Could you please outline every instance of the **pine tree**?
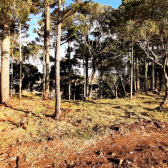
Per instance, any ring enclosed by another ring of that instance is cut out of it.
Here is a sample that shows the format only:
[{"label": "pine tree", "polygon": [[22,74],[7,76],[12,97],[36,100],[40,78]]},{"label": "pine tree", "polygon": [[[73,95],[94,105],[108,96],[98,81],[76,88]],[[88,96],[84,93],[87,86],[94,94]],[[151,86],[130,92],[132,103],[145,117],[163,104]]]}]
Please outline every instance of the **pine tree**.
[{"label": "pine tree", "polygon": [[2,0],[0,3],[1,6],[0,11],[1,24],[0,27],[2,31],[2,48],[1,67],[1,103],[2,103],[6,102],[9,98],[9,63],[10,45],[10,28],[12,21],[12,20],[16,20],[16,19],[21,17],[25,19],[29,14],[29,7],[31,6],[32,2],[27,0],[23,1],[16,0],[15,2],[11,1],[12,0],[6,1]]}]

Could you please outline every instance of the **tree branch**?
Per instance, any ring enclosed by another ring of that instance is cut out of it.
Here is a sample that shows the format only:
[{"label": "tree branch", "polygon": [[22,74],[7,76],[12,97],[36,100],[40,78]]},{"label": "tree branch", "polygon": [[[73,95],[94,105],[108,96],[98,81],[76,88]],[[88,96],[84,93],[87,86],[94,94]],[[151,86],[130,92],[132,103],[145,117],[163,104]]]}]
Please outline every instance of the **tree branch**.
[{"label": "tree branch", "polygon": [[[145,53],[147,57],[151,60],[155,62],[155,64],[156,64],[162,68],[163,68],[163,65],[157,61],[155,60],[157,59],[155,59],[149,55],[150,54],[146,51],[145,47],[144,47],[140,45],[138,45]],[[148,49],[155,58],[158,56],[150,49]]]}]

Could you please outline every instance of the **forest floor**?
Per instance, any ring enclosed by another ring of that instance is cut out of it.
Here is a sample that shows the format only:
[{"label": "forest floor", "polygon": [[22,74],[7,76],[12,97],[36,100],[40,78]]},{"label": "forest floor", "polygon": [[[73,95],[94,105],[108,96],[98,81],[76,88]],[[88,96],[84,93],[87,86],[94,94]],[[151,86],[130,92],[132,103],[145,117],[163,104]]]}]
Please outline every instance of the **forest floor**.
[{"label": "forest floor", "polygon": [[4,106],[0,104],[0,168],[31,168],[35,167],[44,168],[54,167],[63,168],[90,168],[137,167],[144,168],[153,167],[164,168],[168,167],[168,109],[166,108],[161,113],[154,109],[158,107],[163,98],[163,95],[157,95],[149,92],[149,95],[141,94],[136,94],[131,102],[129,98],[113,99],[80,101],[70,101],[62,100],[61,107],[62,114],[59,120],[54,120],[54,100],[44,100],[34,94],[23,94],[21,101],[16,94]]}]

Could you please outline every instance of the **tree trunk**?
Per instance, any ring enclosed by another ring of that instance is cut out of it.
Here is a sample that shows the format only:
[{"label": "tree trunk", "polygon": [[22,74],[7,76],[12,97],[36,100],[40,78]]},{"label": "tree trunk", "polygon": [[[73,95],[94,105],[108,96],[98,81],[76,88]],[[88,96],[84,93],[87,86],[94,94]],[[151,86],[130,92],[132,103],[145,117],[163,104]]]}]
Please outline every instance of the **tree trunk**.
[{"label": "tree trunk", "polygon": [[2,103],[6,102],[9,98],[9,63],[10,47],[10,30],[9,25],[5,24],[3,30],[2,45],[2,49],[1,66],[1,103]]},{"label": "tree trunk", "polygon": [[43,83],[42,96],[44,99],[45,95],[45,82],[46,72],[46,68],[45,55],[45,36],[44,38],[44,44],[43,57]]},{"label": "tree trunk", "polygon": [[96,69],[94,67],[90,81],[89,88],[88,98],[89,97],[91,97],[92,89],[92,83],[96,73]]},{"label": "tree trunk", "polygon": [[12,97],[12,93],[13,85],[13,45],[12,45],[11,58],[11,73],[10,86],[10,97]]},{"label": "tree trunk", "polygon": [[103,89],[102,85],[103,75],[102,69],[102,65],[101,63],[101,68],[99,72],[100,72],[100,89],[99,87],[100,91],[100,97],[102,100],[102,89]]},{"label": "tree trunk", "polygon": [[[46,88],[45,86],[46,82],[45,84],[46,74],[46,21],[44,23],[44,40],[43,55],[43,86],[42,93],[42,97],[45,98]],[[44,18],[46,19],[46,17]]]},{"label": "tree trunk", "polygon": [[19,48],[20,62],[20,71],[19,84],[19,99],[21,99],[22,87],[22,61],[21,48],[21,24],[20,22],[19,29],[19,38],[20,36]]},{"label": "tree trunk", "polygon": [[86,71],[85,64],[84,51],[82,55],[83,55],[83,69],[84,77],[83,90],[83,98],[82,99],[84,100],[86,96]]},{"label": "tree trunk", "polygon": [[68,76],[68,98],[70,101],[71,97],[71,42],[69,39],[68,44],[68,59],[69,63],[68,67],[69,71]]},{"label": "tree trunk", "polygon": [[152,72],[151,76],[152,74],[151,79],[151,90],[154,91],[155,89],[155,72],[154,67],[155,69],[155,62],[153,58],[152,65]]},{"label": "tree trunk", "polygon": [[[61,99],[60,92],[60,49],[61,33],[61,29],[62,23],[58,23],[57,34],[57,52],[56,56],[55,69],[55,119],[58,119],[60,115],[61,111],[60,110]],[[61,4],[61,0],[59,0],[59,10],[60,12],[62,7]]]},{"label": "tree trunk", "polygon": [[148,90],[148,60],[145,55],[145,94],[147,94]]},{"label": "tree trunk", "polygon": [[130,86],[130,100],[132,100],[133,84],[133,42],[132,40],[131,54],[131,73]]},{"label": "tree trunk", "polygon": [[[85,97],[88,97],[88,83],[89,85],[88,79],[89,75],[88,74],[88,53],[86,53],[85,58],[85,63],[86,73],[86,77],[85,81],[86,79],[85,85],[86,89],[85,87],[85,93],[86,93]],[[86,41],[89,45],[89,37],[87,34],[86,39]]]},{"label": "tree trunk", "polygon": [[86,55],[86,87],[85,85],[86,89],[85,88],[86,91],[86,97],[88,97],[88,55]]},{"label": "tree trunk", "polygon": [[28,91],[30,94],[30,80],[28,83]]},{"label": "tree trunk", "polygon": [[157,85],[158,73],[156,69],[155,74],[155,80],[154,84],[155,84],[154,88],[157,89]]},{"label": "tree trunk", "polygon": [[114,84],[115,88],[115,97],[117,100],[118,96],[118,84]]},{"label": "tree trunk", "polygon": [[163,64],[163,69],[165,80],[165,94],[163,102],[162,102],[158,108],[160,110],[166,106],[168,99],[168,75],[166,70],[166,66],[168,62],[166,57],[165,55],[164,66]]},{"label": "tree trunk", "polygon": [[74,102],[76,98],[75,99],[76,95],[76,82],[74,80]]},{"label": "tree trunk", "polygon": [[136,61],[136,85],[137,91],[140,91],[140,86],[139,73],[139,60],[137,56]]},{"label": "tree trunk", "polygon": [[[0,60],[0,104],[1,102],[1,59]],[[2,43],[0,46],[0,58],[3,58],[2,57]]]},{"label": "tree trunk", "polygon": [[124,93],[124,97],[126,95],[125,86],[124,81],[123,83],[123,78],[122,74],[118,76],[120,77],[118,78],[120,78],[123,89]]},{"label": "tree trunk", "polygon": [[102,93],[102,77],[101,75],[100,87],[100,98],[102,99],[103,98]]},{"label": "tree trunk", "polygon": [[50,42],[49,40],[50,24],[50,9],[48,0],[46,0],[45,3],[45,15],[46,33],[45,32],[46,38],[46,78],[45,83],[46,81],[45,88],[45,98],[47,98],[48,100],[49,96],[49,82],[50,84],[49,80],[50,82],[49,77],[49,60],[50,62],[49,49]]},{"label": "tree trunk", "polygon": [[[135,56],[133,57],[133,90],[135,92],[137,91],[137,88],[136,88],[136,59]],[[135,54],[134,54],[135,55]]]},{"label": "tree trunk", "polygon": [[162,72],[160,68],[159,73],[159,90],[161,93],[162,83]]}]

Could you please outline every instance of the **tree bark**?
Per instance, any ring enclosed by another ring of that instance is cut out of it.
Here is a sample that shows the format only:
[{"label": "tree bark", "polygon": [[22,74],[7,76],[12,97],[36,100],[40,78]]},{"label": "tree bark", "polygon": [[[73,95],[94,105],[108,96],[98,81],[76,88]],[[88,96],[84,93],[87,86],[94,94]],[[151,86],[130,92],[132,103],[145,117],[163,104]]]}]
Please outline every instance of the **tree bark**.
[{"label": "tree bark", "polygon": [[137,56],[136,61],[136,85],[137,91],[140,91],[140,86],[139,73],[139,60]]},{"label": "tree bark", "polygon": [[11,72],[10,85],[10,97],[12,97],[12,93],[13,85],[13,45],[12,45],[11,58]]},{"label": "tree bark", "polygon": [[[1,90],[1,58],[0,61],[0,104],[1,102],[1,93],[2,95]],[[0,49],[0,55],[2,59],[2,44],[1,42]]]},{"label": "tree bark", "polygon": [[165,57],[163,68],[164,75],[165,79],[165,94],[163,102],[160,104],[159,109],[160,110],[166,106],[168,99],[168,75],[166,70],[166,66],[168,62],[167,57]]},{"label": "tree bark", "polygon": [[132,100],[133,84],[133,39],[132,41],[131,54],[131,73],[130,86],[130,100]]},{"label": "tree bark", "polygon": [[135,55],[134,53],[133,62],[133,91],[136,92],[137,90],[136,85],[137,87],[136,82],[136,60]]},{"label": "tree bark", "polygon": [[74,102],[76,98],[76,80],[74,83]]},{"label": "tree bark", "polygon": [[43,86],[42,93],[42,97],[45,98],[45,82],[46,72],[46,68],[45,55],[45,36],[44,38],[44,44],[43,57]]},{"label": "tree bark", "polygon": [[159,74],[159,90],[161,93],[162,85],[162,72],[160,67]]},{"label": "tree bark", "polygon": [[148,90],[148,60],[145,55],[145,94],[147,94]]},{"label": "tree bark", "polygon": [[[62,22],[58,23],[57,34],[57,47],[56,54],[57,52],[56,56],[55,69],[55,119],[58,119],[61,113],[60,106],[61,102],[60,89],[60,49],[61,33],[61,29],[62,23],[60,23]],[[59,0],[59,10],[60,12],[62,7],[61,4],[61,0]]]},{"label": "tree bark", "polygon": [[155,89],[155,60],[153,58],[152,64],[152,68],[151,81],[151,90],[154,91]]},{"label": "tree bark", "polygon": [[50,62],[49,49],[50,42],[49,40],[50,24],[50,9],[48,0],[46,0],[45,3],[45,14],[46,34],[45,32],[46,38],[46,73],[45,88],[45,98],[48,99],[49,97],[49,82],[50,84],[49,80],[50,82],[49,77],[49,60]]},{"label": "tree bark", "polygon": [[94,67],[90,81],[89,87],[89,91],[88,95],[89,99],[91,97],[92,89],[92,83],[96,73],[96,69]]},{"label": "tree bark", "polygon": [[69,39],[68,44],[68,64],[69,62],[68,67],[69,70],[68,75],[68,99],[71,100],[71,42]]},{"label": "tree bark", "polygon": [[154,84],[155,84],[154,88],[157,89],[157,85],[158,73],[156,69],[155,74],[155,80]]},{"label": "tree bark", "polygon": [[103,98],[102,93],[102,77],[101,75],[100,87],[100,98],[102,99]]},{"label": "tree bark", "polygon": [[86,81],[85,88],[86,86],[85,91],[86,95],[84,96],[88,97],[88,55],[86,54],[85,69],[86,67],[86,79],[85,79]]},{"label": "tree bark", "polygon": [[20,62],[20,71],[19,84],[19,99],[21,99],[21,94],[22,90],[21,92],[22,88],[22,61],[21,48],[21,24],[20,22],[19,29],[19,37],[20,39],[19,44],[19,48]]},{"label": "tree bark", "polygon": [[8,24],[5,24],[3,30],[2,35],[3,33],[2,42],[2,48],[1,65],[1,103],[5,103],[9,98],[9,63],[10,47],[10,28]]},{"label": "tree bark", "polygon": [[120,77],[118,78],[120,78],[123,89],[124,93],[124,97],[126,95],[125,86],[124,81],[123,83],[123,78],[122,74],[118,76]]},{"label": "tree bark", "polygon": [[118,84],[115,83],[114,85],[115,87],[115,97],[117,100],[118,96]]}]

